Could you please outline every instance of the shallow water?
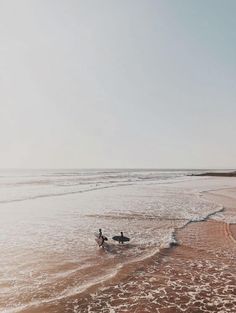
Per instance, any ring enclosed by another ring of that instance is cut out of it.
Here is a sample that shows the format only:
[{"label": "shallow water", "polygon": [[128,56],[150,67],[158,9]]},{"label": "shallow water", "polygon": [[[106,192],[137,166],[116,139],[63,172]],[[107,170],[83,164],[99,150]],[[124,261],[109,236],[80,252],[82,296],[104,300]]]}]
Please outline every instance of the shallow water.
[{"label": "shallow water", "polygon": [[[116,170],[99,171],[95,170],[83,171],[65,171],[19,171],[1,172],[0,183],[0,247],[1,251],[0,262],[0,309],[5,312],[13,312],[40,307],[42,313],[44,304],[60,301],[80,293],[88,288],[112,277],[126,265],[148,257],[175,241],[173,234],[175,229],[184,226],[191,220],[203,220],[207,215],[222,209],[219,205],[208,201],[200,197],[199,191],[217,188],[222,185],[222,180],[185,177],[186,172],[174,171]],[[104,250],[97,247],[94,234],[99,228],[103,228],[104,233],[109,239]],[[111,240],[112,236],[121,233],[131,238],[130,242],[122,246]],[[236,185],[236,180],[231,180],[231,185]]]}]

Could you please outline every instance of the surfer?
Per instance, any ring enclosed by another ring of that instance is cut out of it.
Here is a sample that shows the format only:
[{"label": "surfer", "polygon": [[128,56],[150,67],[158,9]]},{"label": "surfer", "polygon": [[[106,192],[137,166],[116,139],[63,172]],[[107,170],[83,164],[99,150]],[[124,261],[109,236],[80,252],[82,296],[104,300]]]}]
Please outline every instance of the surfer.
[{"label": "surfer", "polygon": [[103,236],[102,233],[102,229],[99,229],[99,236],[97,237],[101,238]]},{"label": "surfer", "polygon": [[122,234],[120,236],[116,236],[112,237],[112,239],[119,242],[119,244],[122,243],[123,244],[125,242],[130,241],[130,238],[127,237],[123,235],[123,232],[119,233]]},{"label": "surfer", "polygon": [[122,244],[124,243],[124,239],[123,232],[121,232],[121,235],[119,239],[119,243],[123,243]]},{"label": "surfer", "polygon": [[104,248],[104,242],[108,240],[108,238],[102,234],[102,229],[99,229],[99,233],[96,235],[94,235],[98,238],[96,239],[95,239],[99,246],[100,247]]}]

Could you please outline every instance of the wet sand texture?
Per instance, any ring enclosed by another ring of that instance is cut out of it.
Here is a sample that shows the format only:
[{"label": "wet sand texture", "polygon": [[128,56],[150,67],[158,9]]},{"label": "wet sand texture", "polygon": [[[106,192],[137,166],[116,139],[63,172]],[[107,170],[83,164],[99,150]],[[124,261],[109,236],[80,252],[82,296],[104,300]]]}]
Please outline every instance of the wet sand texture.
[{"label": "wet sand texture", "polygon": [[[105,313],[112,312],[133,312],[137,313],[150,312],[167,313],[176,312],[198,313],[205,312],[236,312],[236,266],[235,262],[236,250],[236,226],[212,220],[204,222],[192,223],[185,228],[177,232],[177,238],[180,244],[170,249],[165,249],[148,260],[132,265],[112,280],[100,286],[96,290],[91,290],[79,296],[60,301],[55,304],[44,305],[44,312],[101,312]],[[42,308],[38,307],[24,312],[42,312]]]}]

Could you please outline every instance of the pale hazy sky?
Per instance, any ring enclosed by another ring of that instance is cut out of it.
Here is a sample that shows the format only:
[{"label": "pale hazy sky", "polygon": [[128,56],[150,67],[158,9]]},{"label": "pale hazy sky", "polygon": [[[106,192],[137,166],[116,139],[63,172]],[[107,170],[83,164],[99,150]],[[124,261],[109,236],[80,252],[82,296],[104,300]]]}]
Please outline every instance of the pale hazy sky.
[{"label": "pale hazy sky", "polygon": [[83,0],[0,0],[0,168],[53,168],[114,167],[198,168],[203,167],[232,168],[236,166],[236,0]]}]

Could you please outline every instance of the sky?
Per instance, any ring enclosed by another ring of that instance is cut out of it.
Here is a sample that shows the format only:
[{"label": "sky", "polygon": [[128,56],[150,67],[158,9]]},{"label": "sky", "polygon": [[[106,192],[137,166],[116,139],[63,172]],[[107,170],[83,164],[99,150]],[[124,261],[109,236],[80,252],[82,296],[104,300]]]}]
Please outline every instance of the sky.
[{"label": "sky", "polygon": [[0,0],[0,168],[236,168],[236,36],[236,0],[74,0]]}]

